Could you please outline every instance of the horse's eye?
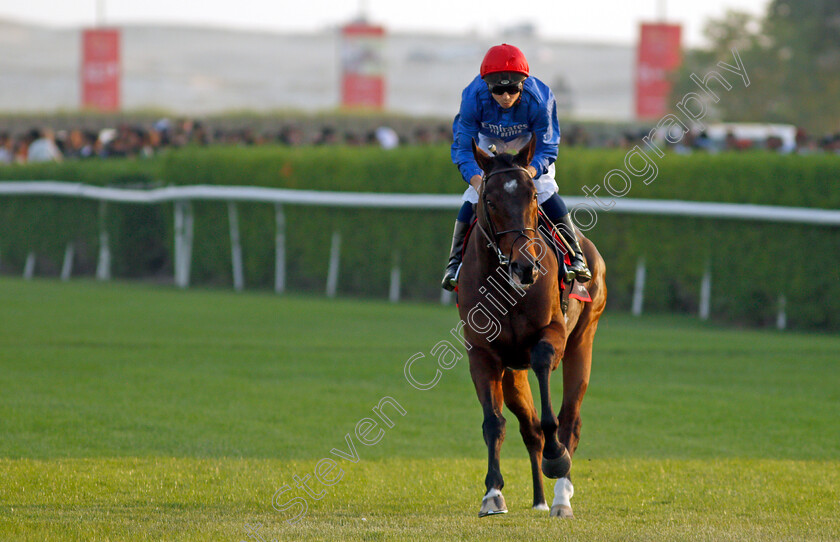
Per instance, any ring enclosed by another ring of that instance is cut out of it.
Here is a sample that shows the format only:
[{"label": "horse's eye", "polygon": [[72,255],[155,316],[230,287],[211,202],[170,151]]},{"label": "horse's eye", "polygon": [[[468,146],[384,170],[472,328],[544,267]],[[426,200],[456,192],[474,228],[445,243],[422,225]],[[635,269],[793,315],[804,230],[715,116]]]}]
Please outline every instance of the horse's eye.
[{"label": "horse's eye", "polygon": [[496,208],[495,204],[491,201],[487,201],[487,205],[490,209],[494,209]]},{"label": "horse's eye", "polygon": [[533,199],[535,201],[537,201],[538,198],[538,194],[534,194]]}]

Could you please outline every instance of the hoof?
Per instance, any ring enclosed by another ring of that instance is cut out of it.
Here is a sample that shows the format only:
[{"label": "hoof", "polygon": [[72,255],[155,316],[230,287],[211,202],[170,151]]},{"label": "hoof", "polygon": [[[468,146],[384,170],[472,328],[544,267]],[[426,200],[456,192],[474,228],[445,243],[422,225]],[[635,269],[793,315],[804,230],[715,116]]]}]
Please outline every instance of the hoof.
[{"label": "hoof", "polygon": [[482,500],[482,505],[478,517],[483,517],[491,515],[504,514],[508,512],[508,510],[503,496],[499,490],[491,490]]},{"label": "hoof", "polygon": [[541,466],[543,474],[547,477],[553,479],[568,477],[571,467],[571,458],[568,452],[565,448],[562,455],[558,458],[550,459],[543,457]]},{"label": "hoof", "polygon": [[574,517],[573,512],[571,507],[567,505],[556,505],[551,508],[550,513],[550,517],[555,517],[563,519],[573,519]]}]

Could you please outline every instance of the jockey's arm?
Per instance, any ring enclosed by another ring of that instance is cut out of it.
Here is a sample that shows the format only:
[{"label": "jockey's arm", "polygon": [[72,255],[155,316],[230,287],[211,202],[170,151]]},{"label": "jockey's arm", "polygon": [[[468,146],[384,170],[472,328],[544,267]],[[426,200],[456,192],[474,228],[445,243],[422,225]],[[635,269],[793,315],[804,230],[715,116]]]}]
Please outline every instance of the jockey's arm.
[{"label": "jockey's arm", "polygon": [[536,114],[530,123],[537,141],[535,152],[529,169],[533,168],[536,172],[535,177],[544,174],[555,160],[557,156],[560,138],[560,129],[557,115],[555,98],[546,86],[545,104],[535,112]]}]

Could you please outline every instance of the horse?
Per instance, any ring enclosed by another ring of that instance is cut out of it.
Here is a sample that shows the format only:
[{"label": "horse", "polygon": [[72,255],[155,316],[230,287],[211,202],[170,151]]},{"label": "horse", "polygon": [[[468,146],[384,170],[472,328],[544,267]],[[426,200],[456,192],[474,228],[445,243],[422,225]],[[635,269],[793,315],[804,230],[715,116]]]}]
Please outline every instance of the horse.
[{"label": "horse", "polygon": [[[504,482],[500,467],[500,451],[505,435],[505,418],[502,413],[503,404],[518,418],[521,435],[529,454],[533,481],[533,509],[551,512],[550,517],[573,518],[570,500],[574,490],[570,478],[572,457],[579,442],[581,426],[580,407],[589,382],[593,341],[606,302],[605,263],[594,244],[579,233],[580,245],[594,277],[587,286],[592,300],[586,303],[571,299],[564,315],[561,306],[561,290],[558,274],[560,263],[546,240],[538,232],[538,201],[535,186],[526,168],[533,156],[535,144],[533,136],[530,143],[516,154],[487,155],[473,142],[473,153],[484,174],[476,210],[477,220],[464,248],[464,257],[458,280],[458,301],[471,375],[483,413],[482,431],[488,452],[488,465],[479,517],[507,513],[507,507],[501,492]],[[559,367],[562,359],[563,403],[558,415],[554,414],[550,394],[550,374]],[[541,413],[538,418],[528,379],[528,368],[533,369],[539,384]],[[556,479],[554,500],[550,509],[546,503],[541,472],[549,478]]]}]

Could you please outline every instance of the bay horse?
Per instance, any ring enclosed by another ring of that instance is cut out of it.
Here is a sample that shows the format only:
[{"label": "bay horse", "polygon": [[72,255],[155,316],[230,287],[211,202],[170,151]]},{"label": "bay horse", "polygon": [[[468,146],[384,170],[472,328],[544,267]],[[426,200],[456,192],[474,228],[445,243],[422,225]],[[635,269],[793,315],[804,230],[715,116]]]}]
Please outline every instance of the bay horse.
[{"label": "bay horse", "polygon": [[[465,346],[468,350],[470,372],[483,412],[483,435],[488,451],[488,466],[479,517],[508,512],[501,492],[504,482],[500,469],[500,449],[505,436],[505,418],[502,413],[502,403],[518,418],[521,434],[530,457],[533,482],[533,509],[549,511],[552,517],[571,518],[573,514],[569,499],[574,491],[570,479],[571,459],[578,445],[581,427],[580,407],[589,382],[593,342],[599,319],[606,304],[605,263],[594,244],[579,233],[579,240],[593,277],[587,285],[592,301],[585,303],[571,298],[565,314],[561,311],[561,290],[558,279],[558,260],[548,243],[538,232],[538,210],[537,191],[526,168],[533,156],[535,144],[533,136],[530,143],[517,154],[487,155],[473,143],[473,153],[484,174],[476,211],[477,221],[467,242],[458,281],[459,314],[464,325]],[[562,359],[563,399],[558,415],[554,414],[550,394],[550,374],[560,365]],[[539,386],[541,413],[538,418],[528,379],[528,368],[534,370]],[[549,478],[557,479],[552,507],[546,505],[541,472]]]}]

